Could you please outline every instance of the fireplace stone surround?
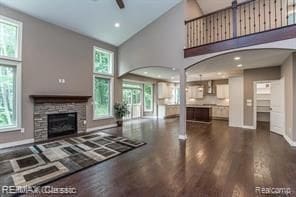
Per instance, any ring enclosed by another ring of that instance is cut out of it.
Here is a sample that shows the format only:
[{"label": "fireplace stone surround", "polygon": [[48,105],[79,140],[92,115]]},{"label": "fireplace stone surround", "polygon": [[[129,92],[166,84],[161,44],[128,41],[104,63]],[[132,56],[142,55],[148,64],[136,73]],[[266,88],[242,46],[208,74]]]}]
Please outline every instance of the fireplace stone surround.
[{"label": "fireplace stone surround", "polygon": [[77,113],[77,133],[81,133],[86,132],[87,127],[86,122],[86,109],[87,101],[92,96],[77,96],[55,95],[30,95],[34,102],[34,138],[35,142],[44,141],[48,139],[48,115],[52,114],[69,113]]}]

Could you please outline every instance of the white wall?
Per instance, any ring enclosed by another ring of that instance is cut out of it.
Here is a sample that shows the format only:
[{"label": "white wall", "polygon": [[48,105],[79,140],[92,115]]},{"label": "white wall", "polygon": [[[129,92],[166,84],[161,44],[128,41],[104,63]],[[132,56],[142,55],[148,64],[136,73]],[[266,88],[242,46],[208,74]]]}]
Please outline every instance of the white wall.
[{"label": "white wall", "polygon": [[244,83],[243,77],[232,77],[234,78],[229,78],[229,101],[230,99],[229,106],[229,126],[234,127],[242,127],[243,125],[243,108],[244,102],[243,104],[244,98],[244,92],[243,87],[244,87],[243,83]]}]

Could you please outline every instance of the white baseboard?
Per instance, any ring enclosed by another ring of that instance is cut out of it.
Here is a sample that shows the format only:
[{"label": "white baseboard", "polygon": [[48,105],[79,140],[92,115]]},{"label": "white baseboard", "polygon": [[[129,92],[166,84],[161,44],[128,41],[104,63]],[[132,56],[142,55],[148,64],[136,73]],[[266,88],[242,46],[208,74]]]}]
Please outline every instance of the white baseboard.
[{"label": "white baseboard", "polygon": [[289,143],[290,146],[295,147],[296,147],[296,142],[290,139],[290,137],[285,134],[283,136],[285,140]]},{"label": "white baseboard", "polygon": [[251,130],[255,130],[256,128],[253,126],[249,126],[243,125],[242,128]]},{"label": "white baseboard", "polygon": [[12,147],[26,144],[34,143],[34,139],[24,139],[26,140],[14,141],[15,142],[1,143],[0,145],[0,149]]},{"label": "white baseboard", "polygon": [[184,135],[180,135],[177,137],[181,140],[186,140],[187,139],[187,135],[186,134]]},{"label": "white baseboard", "polygon": [[109,124],[111,125],[106,125],[98,127],[88,128],[86,132],[90,132],[102,130],[112,128],[117,127],[117,124]]}]

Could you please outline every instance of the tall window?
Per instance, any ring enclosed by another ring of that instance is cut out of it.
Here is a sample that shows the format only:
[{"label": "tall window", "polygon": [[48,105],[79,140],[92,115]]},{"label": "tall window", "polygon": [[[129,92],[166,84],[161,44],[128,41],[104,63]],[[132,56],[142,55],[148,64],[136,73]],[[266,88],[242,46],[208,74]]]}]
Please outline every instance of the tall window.
[{"label": "tall window", "polygon": [[21,60],[21,47],[22,27],[22,23],[19,22],[0,15],[0,131],[6,131],[10,129],[19,129],[21,120],[20,114],[21,96],[20,92],[21,80],[21,68],[20,64]]},{"label": "tall window", "polygon": [[144,111],[147,112],[152,112],[153,110],[153,85],[151,84],[144,84]]},{"label": "tall window", "polygon": [[109,117],[113,116],[112,115],[113,86],[114,74],[114,64],[113,62],[114,56],[113,52],[94,47],[94,65],[93,74],[94,78],[93,91],[93,97],[94,101],[93,103],[94,119],[99,119]]}]

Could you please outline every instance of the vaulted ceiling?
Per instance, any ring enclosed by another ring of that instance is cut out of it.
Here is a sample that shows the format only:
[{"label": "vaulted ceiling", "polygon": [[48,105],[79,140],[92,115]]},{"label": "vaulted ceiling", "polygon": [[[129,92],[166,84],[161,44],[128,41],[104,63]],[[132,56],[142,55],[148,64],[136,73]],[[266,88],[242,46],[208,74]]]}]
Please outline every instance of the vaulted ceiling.
[{"label": "vaulted ceiling", "polygon": [[[125,8],[120,10],[115,0],[0,0],[0,6],[2,4],[20,11],[46,21],[63,27],[102,41],[118,46],[127,40],[135,34],[181,1],[182,0],[124,0]],[[119,27],[115,27],[115,22]]]}]

